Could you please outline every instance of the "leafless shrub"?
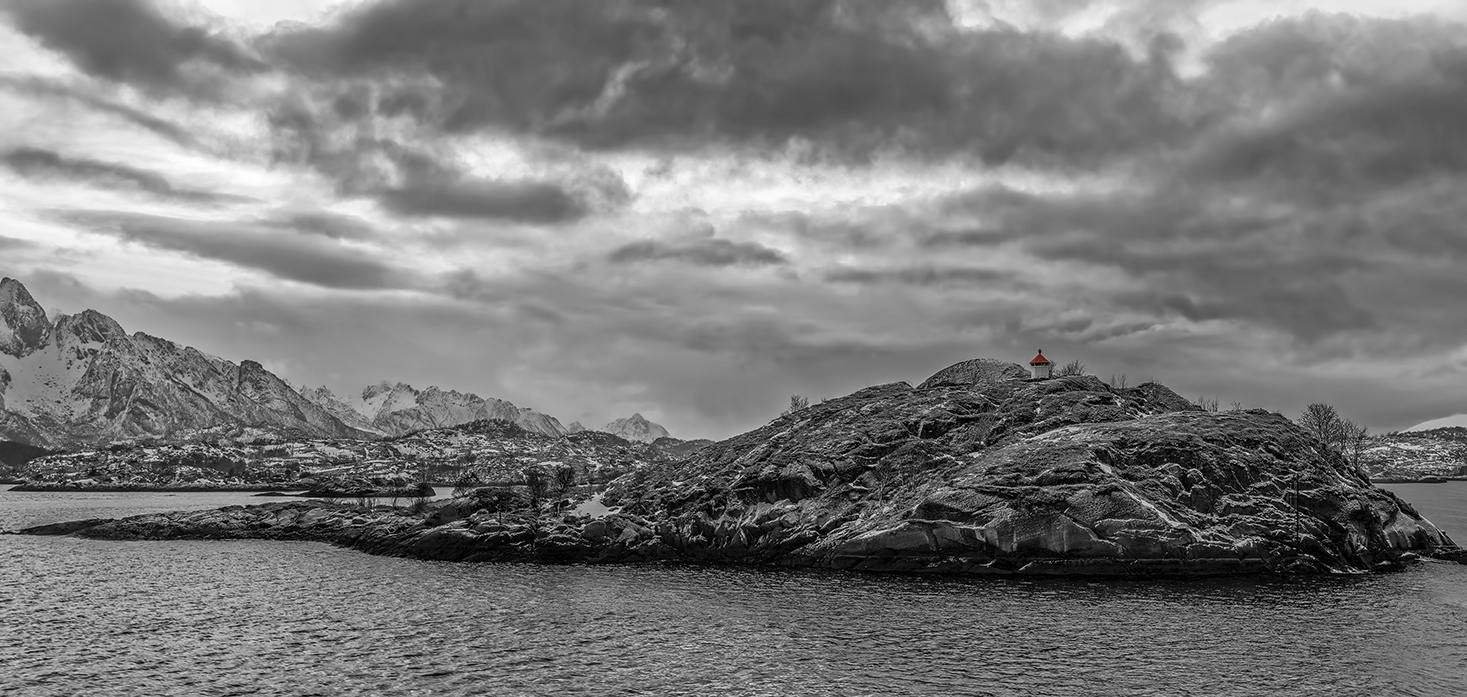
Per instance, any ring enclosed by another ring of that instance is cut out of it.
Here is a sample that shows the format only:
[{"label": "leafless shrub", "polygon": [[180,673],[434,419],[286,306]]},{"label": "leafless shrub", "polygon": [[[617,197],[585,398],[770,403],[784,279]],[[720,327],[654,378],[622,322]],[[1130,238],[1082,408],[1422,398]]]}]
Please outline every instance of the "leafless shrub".
[{"label": "leafless shrub", "polygon": [[525,468],[521,473],[530,498],[532,508],[538,510],[541,501],[549,489],[550,483],[550,477],[543,467],[535,466]]},{"label": "leafless shrub", "polygon": [[789,415],[809,407],[809,398],[796,394],[791,395],[789,405],[782,415]]},{"label": "leafless shrub", "polygon": [[567,464],[557,468],[554,473],[554,480],[557,490],[563,494],[570,492],[575,486],[577,482],[577,472],[574,466]]},{"label": "leafless shrub", "polygon": [[1065,364],[1056,371],[1055,376],[1060,377],[1086,375],[1086,367],[1084,363],[1077,359]]}]

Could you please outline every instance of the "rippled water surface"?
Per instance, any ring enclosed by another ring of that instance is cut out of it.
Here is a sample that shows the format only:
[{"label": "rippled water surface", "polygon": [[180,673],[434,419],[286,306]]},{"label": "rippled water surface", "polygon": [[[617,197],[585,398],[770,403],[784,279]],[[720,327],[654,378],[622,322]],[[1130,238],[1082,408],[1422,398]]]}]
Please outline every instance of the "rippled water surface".
[{"label": "rippled water surface", "polygon": [[[1341,579],[1180,582],[1011,581],[665,567],[606,567],[458,564],[381,558],[311,543],[243,542],[118,542],[0,536],[0,695],[479,695],[1111,695],[1467,695],[1467,567],[1428,562],[1397,574]],[[39,494],[0,492],[0,529],[71,519],[259,502],[241,494]],[[1408,485],[1390,486],[1448,531],[1467,520],[1467,484],[1451,483],[1417,493]]]}]

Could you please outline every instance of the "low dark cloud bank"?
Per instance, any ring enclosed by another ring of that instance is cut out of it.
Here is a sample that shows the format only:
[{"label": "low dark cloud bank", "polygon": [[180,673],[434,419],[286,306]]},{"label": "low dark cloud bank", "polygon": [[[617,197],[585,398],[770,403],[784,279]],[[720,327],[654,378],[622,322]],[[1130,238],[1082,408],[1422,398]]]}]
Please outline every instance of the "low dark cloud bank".
[{"label": "low dark cloud bank", "polygon": [[789,261],[777,250],[752,242],[739,242],[718,238],[712,238],[688,242],[668,243],[652,241],[633,242],[613,250],[608,256],[608,260],[617,264],[659,261],[676,261],[699,266],[716,267],[784,265]]},{"label": "low dark cloud bank", "polygon": [[2,7],[12,16],[17,28],[70,58],[82,69],[97,76],[129,84],[160,94],[183,91],[195,96],[216,94],[214,86],[202,76],[189,73],[191,68],[204,66],[226,72],[255,71],[263,66],[235,42],[201,28],[181,25],[166,17],[149,0],[7,0]]},{"label": "low dark cloud bank", "polygon": [[244,223],[227,223],[108,211],[74,211],[58,213],[60,219],[93,232],[161,250],[184,253],[202,259],[225,262],[260,271],[280,278],[329,288],[363,290],[409,288],[415,285],[412,274],[364,252],[335,244],[319,237]]},{"label": "low dark cloud bank", "polygon": [[177,187],[160,174],[118,163],[105,162],[88,158],[64,156],[54,151],[37,148],[16,148],[0,153],[0,165],[24,177],[65,181],[82,181],[103,188],[139,191],[162,198],[189,203],[219,204],[249,200],[243,197],[220,193]]}]

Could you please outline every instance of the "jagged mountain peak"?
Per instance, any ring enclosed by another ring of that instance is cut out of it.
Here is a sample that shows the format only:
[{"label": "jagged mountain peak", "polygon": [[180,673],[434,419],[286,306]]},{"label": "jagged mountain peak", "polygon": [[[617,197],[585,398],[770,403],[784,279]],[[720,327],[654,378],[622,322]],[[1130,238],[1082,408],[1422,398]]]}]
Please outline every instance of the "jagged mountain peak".
[{"label": "jagged mountain peak", "polygon": [[38,306],[33,298],[23,284],[18,280],[8,277],[2,277],[0,281],[0,308],[12,304],[20,304]]},{"label": "jagged mountain peak", "polygon": [[618,419],[610,423],[602,430],[629,440],[647,443],[651,443],[662,437],[670,437],[670,433],[662,426],[646,419],[639,413],[635,413],[630,417]]},{"label": "jagged mountain peak", "polygon": [[111,317],[91,309],[87,309],[78,314],[58,316],[55,325],[57,335],[64,337],[74,337],[84,343],[103,343],[116,338],[129,338],[122,326]]},{"label": "jagged mountain peak", "polygon": [[361,394],[363,400],[368,400],[376,396],[396,392],[409,392],[415,394],[419,392],[410,385],[402,382],[392,382],[384,380],[376,384],[367,386],[363,389]]},{"label": "jagged mountain peak", "polygon": [[52,325],[43,309],[20,282],[8,277],[0,280],[0,353],[21,357],[35,350],[44,343]]}]

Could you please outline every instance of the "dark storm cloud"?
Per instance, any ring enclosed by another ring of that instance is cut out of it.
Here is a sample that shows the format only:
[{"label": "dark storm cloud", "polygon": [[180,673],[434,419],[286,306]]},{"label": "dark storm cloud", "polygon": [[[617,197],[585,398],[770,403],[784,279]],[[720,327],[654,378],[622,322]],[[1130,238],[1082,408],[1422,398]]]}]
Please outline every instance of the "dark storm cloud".
[{"label": "dark storm cloud", "polygon": [[35,148],[18,148],[0,153],[0,165],[28,178],[84,182],[91,185],[109,189],[140,191],[162,198],[181,202],[214,204],[247,201],[251,199],[231,195],[176,187],[160,174],[125,165],[84,158],[67,157],[50,150]]},{"label": "dark storm cloud", "polygon": [[[980,211],[988,220],[983,231],[956,234],[934,233],[916,242],[976,249],[1012,244],[1042,259],[1117,270],[1125,280],[1115,289],[1096,288],[1094,294],[1120,308],[1199,321],[1222,319],[1270,328],[1307,343],[1350,332],[1390,330],[1405,332],[1436,345],[1460,341],[1467,313],[1442,298],[1441,291],[1412,293],[1406,290],[1434,274],[1433,269],[1467,260],[1467,234],[1454,222],[1467,214],[1467,205],[1448,193],[1418,193],[1392,204],[1310,207],[1294,204],[1284,213],[1268,211],[1279,202],[1244,197],[1238,192],[1220,188],[1199,188],[1183,183],[1143,192],[1040,197],[1005,191],[971,194],[951,201],[948,207]],[[1430,307],[1431,321],[1406,322],[1394,304],[1380,302],[1381,293],[1399,293],[1401,304]]]},{"label": "dark storm cloud", "polygon": [[1467,137],[1460,125],[1467,121],[1467,48],[1451,26],[1424,20],[1367,20],[1347,15],[1313,14],[1292,20],[1271,22],[1233,37],[1211,50],[1207,59],[1212,70],[1198,88],[1200,98],[1233,104],[1234,108],[1268,105],[1271,117],[1241,119],[1242,123],[1218,128],[1198,140],[1184,163],[1182,175],[1200,184],[1250,182],[1275,192],[1282,186],[1298,197],[1342,200],[1436,176],[1467,173]]},{"label": "dark storm cloud", "polygon": [[150,0],[4,0],[0,9],[13,17],[16,28],[68,57],[81,69],[93,75],[159,93],[181,91],[196,95],[215,94],[217,86],[188,74],[190,65],[204,64],[228,71],[258,70],[259,64],[234,42],[198,27],[184,26],[163,15]]},{"label": "dark storm cloud", "polygon": [[372,240],[380,237],[379,232],[366,221],[361,218],[322,211],[295,211],[282,213],[274,217],[261,221],[261,224],[270,227],[292,230],[339,240]]},{"label": "dark storm cloud", "polygon": [[1304,107],[1283,121],[1218,137],[1205,144],[1186,172],[1191,178],[1257,182],[1266,186],[1281,184],[1331,197],[1353,197],[1364,187],[1375,191],[1438,175],[1467,173],[1467,134],[1461,126],[1467,122],[1467,68],[1458,76],[1417,76],[1412,82],[1361,91]]},{"label": "dark storm cloud", "polygon": [[365,290],[407,288],[415,286],[411,274],[357,249],[343,246],[316,236],[307,236],[244,224],[195,221],[159,216],[103,211],[58,213],[59,219],[96,233],[109,235],[157,249],[180,252],[204,259],[219,261],[265,272],[279,278],[331,288]]},{"label": "dark storm cloud", "polygon": [[1017,276],[1013,272],[984,268],[946,267],[925,265],[891,269],[871,269],[851,268],[839,269],[828,272],[824,279],[829,282],[865,285],[896,284],[919,286],[962,285],[988,285],[1015,280]]},{"label": "dark storm cloud", "polygon": [[167,120],[141,110],[103,97],[90,91],[34,77],[20,78],[0,75],[0,88],[28,95],[73,101],[88,106],[95,110],[113,115],[171,141],[187,147],[198,147],[198,140],[182,127]]},{"label": "dark storm cloud", "polygon": [[[1085,162],[1175,139],[1191,127],[1172,103],[1179,87],[1165,50],[1137,60],[1116,43],[1006,30],[958,32],[939,1],[896,3],[873,0],[750,0],[734,3],[675,3],[629,0],[590,3],[571,0],[382,0],[346,13],[325,28],[287,29],[263,41],[261,49],[272,61],[317,82],[318,88],[335,94],[336,114],[347,121],[410,114],[422,123],[446,132],[506,129],[560,138],[591,148],[646,146],[682,148],[717,140],[778,145],[795,136],[852,156],[890,147],[930,154],[977,156],[994,163],[1015,158]],[[355,86],[363,80],[380,84],[374,95]]]},{"label": "dark storm cloud", "polygon": [[323,110],[303,98],[270,113],[269,123],[276,136],[275,160],[306,165],[334,179],[341,194],[373,197],[387,210],[399,215],[501,220],[542,224],[555,224],[579,219],[599,210],[619,207],[632,197],[621,176],[602,167],[586,167],[575,180],[566,182],[530,179],[487,179],[466,174],[455,163],[419,147],[384,138],[356,137],[343,144],[334,135],[339,132],[351,133],[356,128],[332,110]]},{"label": "dark storm cloud", "polygon": [[739,242],[718,238],[678,243],[667,243],[648,240],[627,244],[612,251],[608,256],[609,261],[620,264],[627,263],[661,261],[676,261],[693,265],[714,267],[782,265],[789,263],[784,255],[777,250],[752,242]]},{"label": "dark storm cloud", "polygon": [[406,187],[385,189],[379,195],[386,209],[405,215],[496,219],[540,223],[553,223],[576,219],[588,213],[586,207],[564,188],[547,182],[503,182],[471,179],[416,181]]}]

